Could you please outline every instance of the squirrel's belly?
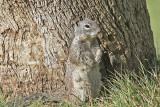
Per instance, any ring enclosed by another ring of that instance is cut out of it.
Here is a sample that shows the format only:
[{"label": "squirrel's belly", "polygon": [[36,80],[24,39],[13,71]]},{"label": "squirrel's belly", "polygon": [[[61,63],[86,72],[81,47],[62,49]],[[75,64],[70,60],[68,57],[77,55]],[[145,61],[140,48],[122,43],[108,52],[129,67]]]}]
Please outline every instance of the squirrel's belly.
[{"label": "squirrel's belly", "polygon": [[93,68],[92,66],[91,72],[87,72],[89,73],[87,74],[89,78],[89,83],[91,84],[90,91],[91,89],[91,94],[92,98],[96,98],[98,96],[101,89],[101,73],[99,71],[99,67],[98,63],[96,67],[96,64]]},{"label": "squirrel's belly", "polygon": [[86,68],[82,70],[83,67],[76,68],[75,71],[72,72],[73,88],[73,94],[81,99],[81,101],[85,101],[88,100],[89,96],[92,96],[93,98],[97,97],[100,90],[101,79],[101,75],[99,71],[99,68],[96,68],[99,66],[96,66],[91,68],[84,67]]}]

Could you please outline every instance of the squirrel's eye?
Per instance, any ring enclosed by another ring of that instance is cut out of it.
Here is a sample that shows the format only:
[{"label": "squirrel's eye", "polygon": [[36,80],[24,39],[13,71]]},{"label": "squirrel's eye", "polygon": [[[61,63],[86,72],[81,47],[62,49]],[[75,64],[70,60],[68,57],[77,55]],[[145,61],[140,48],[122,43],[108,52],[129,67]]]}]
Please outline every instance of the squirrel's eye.
[{"label": "squirrel's eye", "polygon": [[85,25],[86,28],[90,28],[90,25],[88,24]]}]

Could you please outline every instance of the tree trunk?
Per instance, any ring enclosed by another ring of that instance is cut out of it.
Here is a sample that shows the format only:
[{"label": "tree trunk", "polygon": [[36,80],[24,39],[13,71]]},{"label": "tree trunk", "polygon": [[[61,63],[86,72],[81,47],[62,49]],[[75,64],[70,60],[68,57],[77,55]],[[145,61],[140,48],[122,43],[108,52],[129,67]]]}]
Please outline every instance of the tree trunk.
[{"label": "tree trunk", "polygon": [[74,37],[74,24],[80,20],[83,20],[85,15],[85,10],[88,14],[90,19],[96,20],[101,29],[101,34],[98,36],[104,53],[102,59],[101,70],[104,77],[107,76],[107,71],[115,69],[119,72],[121,69],[130,70],[137,70],[140,64],[138,58],[144,64],[148,64],[152,65],[156,59],[155,48],[154,49],[153,35],[150,26],[150,20],[145,0],[125,0],[121,1],[115,0],[0,0],[0,86],[3,91],[13,95],[16,94],[25,96],[37,92],[47,92],[56,90],[60,88],[64,85],[64,79],[66,67],[66,62],[70,45]]}]

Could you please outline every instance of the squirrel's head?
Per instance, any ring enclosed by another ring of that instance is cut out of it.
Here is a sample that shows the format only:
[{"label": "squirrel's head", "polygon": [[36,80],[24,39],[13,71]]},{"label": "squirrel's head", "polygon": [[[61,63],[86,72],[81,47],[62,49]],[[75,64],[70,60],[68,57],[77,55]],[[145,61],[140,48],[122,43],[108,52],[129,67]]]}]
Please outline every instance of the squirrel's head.
[{"label": "squirrel's head", "polygon": [[97,23],[96,22],[91,20],[87,18],[85,18],[85,19],[79,22],[77,27],[77,25],[75,25],[75,36],[80,36],[78,37],[83,39],[84,37],[84,39],[88,37],[88,36],[92,37],[96,37],[97,35],[100,31],[100,29]]}]

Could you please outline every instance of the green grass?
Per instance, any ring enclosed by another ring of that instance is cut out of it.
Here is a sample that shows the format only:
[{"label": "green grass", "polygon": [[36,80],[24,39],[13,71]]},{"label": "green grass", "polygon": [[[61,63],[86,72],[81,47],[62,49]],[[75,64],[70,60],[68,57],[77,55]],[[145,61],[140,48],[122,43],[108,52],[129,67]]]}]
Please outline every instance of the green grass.
[{"label": "green grass", "polygon": [[109,91],[110,94],[108,98],[111,104],[117,107],[138,107],[136,106],[145,107],[159,107],[160,105],[160,89],[158,85],[159,83],[158,75],[155,73],[151,73],[151,77],[144,74],[143,70],[140,72],[142,72],[140,76],[138,76],[135,74],[134,73],[130,75],[126,74],[123,75],[119,73],[118,72],[116,78],[110,86],[111,88]]},{"label": "green grass", "polygon": [[[139,71],[139,75],[135,74],[136,73],[122,74],[117,72],[113,75],[113,79],[112,80],[108,80],[108,87],[110,88],[103,87],[105,91],[100,98],[93,100],[88,103],[85,103],[80,106],[82,107],[86,107],[90,106],[99,107],[141,107],[160,107],[160,89],[159,76],[157,73],[159,68],[157,66],[156,70],[146,71],[143,65]],[[39,107],[54,106],[56,105],[51,102],[44,104],[43,105],[42,101],[36,101],[31,103],[30,107]],[[0,107],[6,107],[7,102],[5,100],[5,96],[4,94],[0,94]],[[75,106],[66,103],[62,103],[55,106],[62,107],[73,107]],[[13,106],[15,107],[19,107],[20,105],[18,104],[16,105]]]},{"label": "green grass", "polygon": [[160,0],[147,0],[147,5],[149,12],[151,21],[151,25],[154,37],[155,46],[157,51],[157,56],[160,57]]},{"label": "green grass", "polygon": [[4,107],[6,104],[5,97],[3,93],[1,91],[0,94],[0,107]]}]

